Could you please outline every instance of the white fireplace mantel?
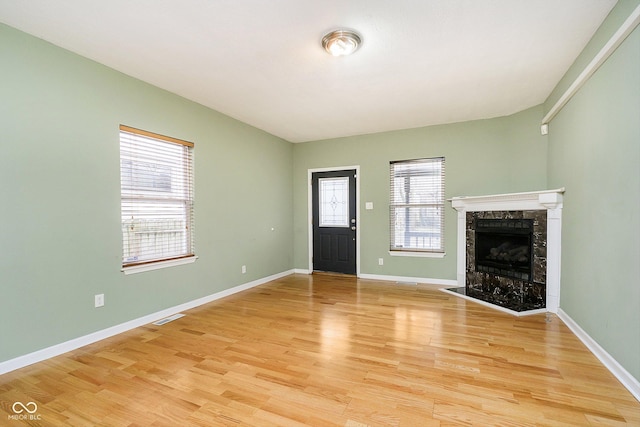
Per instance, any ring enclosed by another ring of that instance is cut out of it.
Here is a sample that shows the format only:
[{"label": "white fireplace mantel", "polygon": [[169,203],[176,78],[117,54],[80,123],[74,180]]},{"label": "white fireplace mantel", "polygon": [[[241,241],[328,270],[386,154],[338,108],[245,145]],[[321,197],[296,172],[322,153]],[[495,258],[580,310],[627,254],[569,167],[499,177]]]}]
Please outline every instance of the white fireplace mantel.
[{"label": "white fireplace mantel", "polygon": [[466,276],[466,212],[537,210],[547,210],[547,243],[546,310],[556,314],[559,307],[560,289],[561,228],[564,187],[559,189],[528,192],[479,196],[453,197],[451,200],[452,206],[458,213],[457,229],[458,233],[457,240],[457,276],[458,286],[465,286]]},{"label": "white fireplace mantel", "polygon": [[560,189],[530,192],[504,194],[481,196],[469,196],[455,197],[451,199],[452,207],[458,211],[487,211],[510,210],[535,210],[554,209],[558,207],[562,207],[564,188]]}]

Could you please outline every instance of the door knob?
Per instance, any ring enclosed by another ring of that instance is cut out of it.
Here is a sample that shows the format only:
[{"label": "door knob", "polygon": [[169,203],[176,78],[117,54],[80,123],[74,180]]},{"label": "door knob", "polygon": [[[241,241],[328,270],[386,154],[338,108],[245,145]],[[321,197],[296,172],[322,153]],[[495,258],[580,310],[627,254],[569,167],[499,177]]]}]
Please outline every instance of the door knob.
[{"label": "door knob", "polygon": [[353,226],[352,225],[351,230],[356,230],[356,228],[357,227]]}]

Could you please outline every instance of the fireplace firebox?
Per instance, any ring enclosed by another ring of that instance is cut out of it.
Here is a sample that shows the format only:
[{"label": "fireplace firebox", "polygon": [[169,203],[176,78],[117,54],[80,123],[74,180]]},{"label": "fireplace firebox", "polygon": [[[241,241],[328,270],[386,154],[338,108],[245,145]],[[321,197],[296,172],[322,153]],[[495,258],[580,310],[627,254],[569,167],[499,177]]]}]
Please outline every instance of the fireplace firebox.
[{"label": "fireplace firebox", "polygon": [[477,272],[488,273],[517,279],[527,282],[532,281],[533,261],[533,220],[529,219],[477,219],[475,230],[475,264]]}]

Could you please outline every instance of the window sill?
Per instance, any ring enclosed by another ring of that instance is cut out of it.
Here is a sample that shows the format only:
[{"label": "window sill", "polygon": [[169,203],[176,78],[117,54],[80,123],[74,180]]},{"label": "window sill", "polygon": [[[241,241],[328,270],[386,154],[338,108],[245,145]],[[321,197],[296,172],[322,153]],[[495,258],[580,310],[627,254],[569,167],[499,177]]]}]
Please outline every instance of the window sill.
[{"label": "window sill", "polygon": [[428,252],[406,251],[389,251],[390,256],[411,257],[434,258],[444,258],[446,254],[445,252]]},{"label": "window sill", "polygon": [[133,274],[160,269],[181,265],[189,264],[194,262],[199,258],[196,256],[191,256],[191,257],[175,259],[174,260],[160,261],[152,263],[132,266],[124,267],[120,270],[126,275]]}]

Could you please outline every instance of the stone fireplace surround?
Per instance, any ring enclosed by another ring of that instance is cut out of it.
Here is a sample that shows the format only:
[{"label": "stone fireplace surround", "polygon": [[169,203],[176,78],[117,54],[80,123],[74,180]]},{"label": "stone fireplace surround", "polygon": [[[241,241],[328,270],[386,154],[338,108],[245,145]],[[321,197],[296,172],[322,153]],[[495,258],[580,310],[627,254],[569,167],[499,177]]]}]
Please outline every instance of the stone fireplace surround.
[{"label": "stone fireplace surround", "polygon": [[[458,212],[457,229],[457,276],[458,286],[465,287],[465,298],[472,298],[480,302],[514,314],[527,314],[541,310],[557,313],[559,305],[560,275],[561,225],[564,188],[559,189],[530,192],[480,196],[457,197],[451,198],[452,206]],[[519,282],[468,271],[472,263],[468,261],[469,246],[473,237],[469,236],[470,224],[474,218],[510,218],[533,218],[538,228],[534,232],[537,236],[537,246],[546,245],[546,254],[541,246],[538,250],[538,259],[533,261],[537,266],[533,285]],[[504,295],[507,287],[510,291],[511,297],[515,302],[520,298],[521,303],[505,307],[504,298],[498,298],[494,295],[482,295],[482,291]],[[546,271],[540,271],[544,266],[546,260]],[[546,219],[546,229],[543,228]],[[543,240],[546,233],[546,242]]]},{"label": "stone fireplace surround", "polygon": [[[546,278],[547,210],[518,210],[516,211],[490,211],[466,212],[466,274],[465,295],[518,312],[546,308]],[[533,267],[526,280],[501,268],[501,274],[482,270],[477,266],[476,251],[478,234],[476,234],[478,220],[532,220],[532,247]]]}]

